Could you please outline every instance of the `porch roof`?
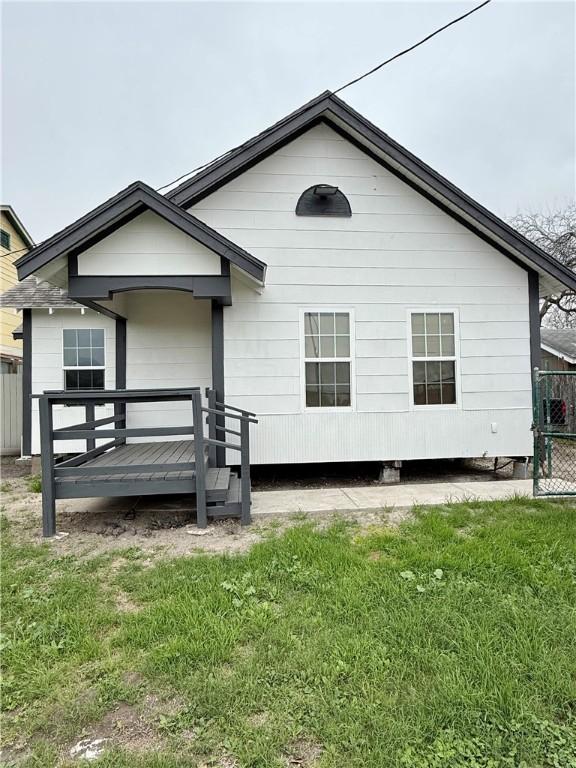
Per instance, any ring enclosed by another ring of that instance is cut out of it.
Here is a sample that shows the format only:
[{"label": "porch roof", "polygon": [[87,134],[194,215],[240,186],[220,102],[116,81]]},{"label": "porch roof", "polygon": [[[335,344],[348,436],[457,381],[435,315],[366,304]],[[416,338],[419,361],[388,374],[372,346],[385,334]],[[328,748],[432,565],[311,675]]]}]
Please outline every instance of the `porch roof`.
[{"label": "porch roof", "polygon": [[38,245],[15,263],[19,279],[23,280],[59,257],[75,256],[104,238],[146,210],[152,211],[212,251],[260,282],[264,282],[266,264],[154,190],[142,181],[136,181],[98,207]]}]

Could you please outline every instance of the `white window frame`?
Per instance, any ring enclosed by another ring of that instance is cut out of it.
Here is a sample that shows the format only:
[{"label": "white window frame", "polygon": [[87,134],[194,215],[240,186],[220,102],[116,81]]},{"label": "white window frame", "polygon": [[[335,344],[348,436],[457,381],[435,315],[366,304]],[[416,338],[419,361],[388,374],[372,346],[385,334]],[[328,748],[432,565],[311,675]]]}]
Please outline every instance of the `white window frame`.
[{"label": "white window frame", "polygon": [[[101,327],[97,328],[80,328],[76,326],[62,328],[61,343],[61,363],[63,386],[63,390],[66,390],[66,380],[65,371],[70,370],[78,371],[83,370],[104,370],[104,390],[106,387],[106,364],[107,360],[106,351],[106,328]],[[103,332],[104,346],[104,364],[101,366],[66,366],[64,363],[64,331],[69,331],[71,330],[88,330],[90,331],[95,330]],[[93,390],[97,392],[101,390]]]},{"label": "white window frame", "polygon": [[[458,308],[439,306],[425,306],[423,307],[409,307],[406,315],[408,354],[409,401],[410,409],[415,411],[462,410],[461,367],[460,340],[460,320]],[[454,356],[440,356],[436,357],[420,356],[415,357],[413,353],[412,334],[412,315],[421,313],[440,314],[452,314],[454,318]],[[455,361],[455,385],[456,403],[450,404],[414,404],[413,362],[432,362],[451,361]]]},{"label": "white window frame", "polygon": [[[329,413],[334,412],[343,413],[355,411],[356,407],[355,343],[355,316],[353,308],[346,306],[312,306],[300,308],[299,317],[300,357],[301,401],[301,411],[305,413]],[[331,358],[306,358],[305,343],[305,317],[306,313],[345,313],[349,315],[350,340],[350,356],[346,358],[339,357]],[[306,371],[305,366],[306,362],[350,362],[350,406],[331,406],[307,407],[306,402]]]}]

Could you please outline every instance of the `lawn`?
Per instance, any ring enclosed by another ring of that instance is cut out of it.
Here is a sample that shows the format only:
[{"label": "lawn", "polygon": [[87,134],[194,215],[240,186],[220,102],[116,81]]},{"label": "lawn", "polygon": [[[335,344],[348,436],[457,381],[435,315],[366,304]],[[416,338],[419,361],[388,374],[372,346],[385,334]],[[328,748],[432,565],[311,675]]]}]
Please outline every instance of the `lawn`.
[{"label": "lawn", "polygon": [[518,500],[504,502],[459,504],[415,511],[414,519],[398,528],[379,526],[364,531],[341,520],[322,528],[306,521],[266,538],[244,554],[229,556],[201,555],[152,561],[137,550],[126,549],[92,558],[57,557],[50,545],[28,545],[13,535],[15,522],[3,524],[3,692],[5,756],[27,766],[79,765],[68,753],[81,737],[106,737],[104,754],[90,765],[111,768],[250,767],[299,766],[303,768],[505,768],[576,768],[576,507],[558,502]]}]

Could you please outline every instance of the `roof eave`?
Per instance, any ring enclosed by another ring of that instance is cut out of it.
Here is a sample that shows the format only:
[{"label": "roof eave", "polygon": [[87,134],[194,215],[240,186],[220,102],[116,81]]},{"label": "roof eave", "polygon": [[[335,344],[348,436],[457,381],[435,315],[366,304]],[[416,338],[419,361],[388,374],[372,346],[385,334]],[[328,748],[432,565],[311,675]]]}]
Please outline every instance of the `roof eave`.
[{"label": "roof eave", "polygon": [[25,279],[60,256],[68,256],[79,253],[105,237],[148,208],[217,254],[227,259],[257,279],[264,280],[266,268],[265,264],[195,217],[162,196],[142,182],[136,182],[68,227],[47,240],[15,262],[19,280]]},{"label": "roof eave", "polygon": [[[497,241],[500,248],[517,258],[528,268],[550,277],[559,284],[576,291],[576,274],[525,238],[395,141],[343,101],[329,92],[325,92],[254,138],[167,193],[167,197],[182,207],[189,207],[268,155],[281,145],[289,141],[318,121],[323,120],[346,132],[372,150],[376,149],[386,156],[386,163],[395,168],[396,172],[424,191],[465,220],[471,229]],[[375,157],[383,162],[383,158]]]}]

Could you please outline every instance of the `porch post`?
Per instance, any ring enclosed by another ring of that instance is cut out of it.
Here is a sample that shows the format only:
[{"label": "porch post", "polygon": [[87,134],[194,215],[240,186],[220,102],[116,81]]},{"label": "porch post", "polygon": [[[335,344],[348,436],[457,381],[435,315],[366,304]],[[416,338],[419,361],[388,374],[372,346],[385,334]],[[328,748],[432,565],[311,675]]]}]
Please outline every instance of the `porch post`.
[{"label": "porch post", "polygon": [[[212,388],[216,394],[216,400],[221,403],[225,402],[224,356],[224,338],[223,305],[216,300],[212,298],[211,307],[211,314],[212,320],[211,324],[212,340],[211,344],[212,354]],[[217,446],[216,451],[216,467],[224,467],[226,462],[225,448],[221,446]],[[225,418],[216,416],[216,425],[225,427]],[[223,432],[217,431],[217,438],[224,440],[225,436]]]},{"label": "porch post", "polygon": [[26,307],[23,311],[23,332],[22,336],[23,350],[22,383],[22,456],[31,456],[32,433],[32,401],[31,397],[32,391],[32,310]]},{"label": "porch post", "polygon": [[[126,389],[126,318],[117,317],[115,323],[115,363],[116,367],[115,386],[116,390]],[[114,402],[114,416],[126,416],[126,402]],[[126,428],[127,425],[125,420],[121,428]],[[116,422],[114,427],[119,428]],[[123,440],[125,444],[125,437]]]}]

